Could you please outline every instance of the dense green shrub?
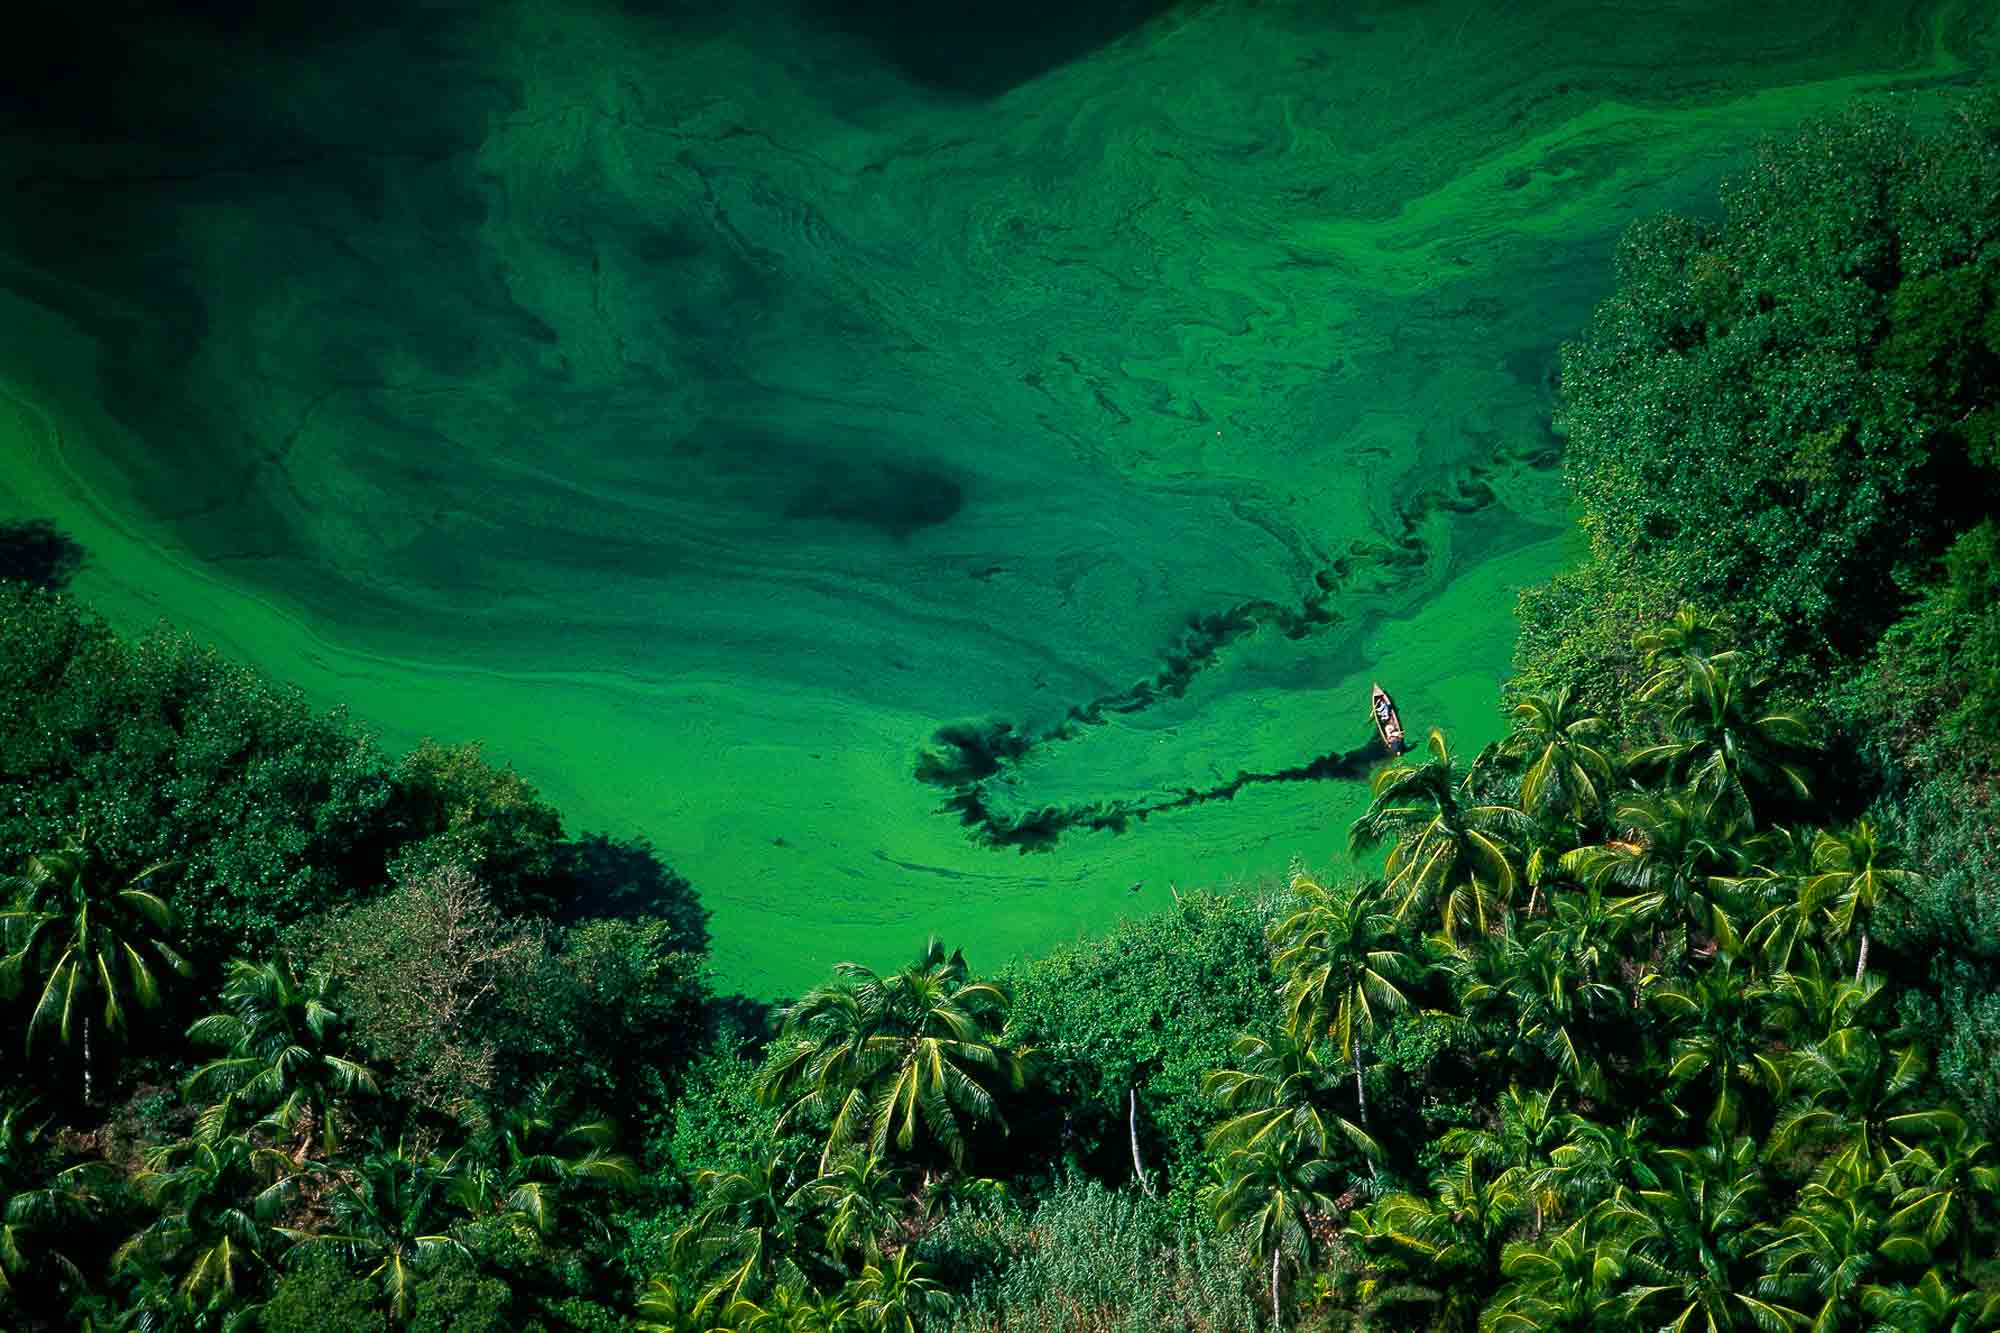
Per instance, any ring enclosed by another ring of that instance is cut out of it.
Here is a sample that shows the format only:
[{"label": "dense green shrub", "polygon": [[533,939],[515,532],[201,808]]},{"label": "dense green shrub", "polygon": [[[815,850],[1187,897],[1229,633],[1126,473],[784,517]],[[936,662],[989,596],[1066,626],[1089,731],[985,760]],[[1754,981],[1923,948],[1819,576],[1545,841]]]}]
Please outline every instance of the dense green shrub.
[{"label": "dense green shrub", "polygon": [[1625,733],[1624,706],[1646,675],[1633,642],[1636,627],[1657,623],[1673,613],[1676,594],[1666,583],[1636,574],[1609,556],[1588,560],[1520,593],[1517,610],[1516,674],[1508,688],[1514,692],[1549,693],[1562,683],[1570,683],[1583,712],[1610,721],[1613,736]]},{"label": "dense green shrub", "polygon": [[404,757],[396,769],[397,811],[409,840],[392,859],[390,870],[404,879],[450,864],[474,872],[504,915],[550,915],[565,905],[565,888],[559,870],[563,833],[561,816],[530,784],[510,769],[497,769],[483,761],[478,743],[444,746],[428,739]]},{"label": "dense green shrub", "polygon": [[211,961],[269,942],[277,928],[380,884],[394,831],[392,775],[373,743],[340,714],[317,715],[302,698],[166,629],[128,643],[67,599],[0,582],[0,860],[8,870],[81,825],[109,861],[134,867],[172,859],[171,903],[188,952]]},{"label": "dense green shrub", "polygon": [[514,1296],[505,1282],[483,1273],[467,1260],[442,1262],[435,1271],[413,1283],[409,1316],[405,1327],[409,1333],[543,1333],[546,1327],[539,1319],[523,1319],[515,1309]]},{"label": "dense green shrub", "polygon": [[258,1314],[264,1333],[385,1333],[389,1326],[388,1318],[379,1308],[373,1285],[349,1271],[344,1263],[333,1253],[317,1249],[303,1252],[276,1281],[270,1298]]},{"label": "dense green shrub", "polygon": [[1873,668],[1854,703],[1858,724],[1874,723],[1892,760],[1986,773],[2000,770],[2000,527],[1990,517],[1960,535],[1945,554],[1939,579],[1923,588],[1909,614],[1888,629],[1879,646]]},{"label": "dense green shrub", "polygon": [[[1991,428],[2000,418],[2000,113],[1991,97],[1937,126],[1918,127],[1888,112],[1863,110],[1809,126],[1796,138],[1766,146],[1753,168],[1725,185],[1721,223],[1667,217],[1636,223],[1618,249],[1616,291],[1564,353],[1558,427],[1567,437],[1566,472],[1588,536],[1612,583],[1650,583],[1657,602],[1685,598],[1738,615],[1750,648],[1801,678],[1866,653],[1902,604],[1896,574],[1937,554],[1956,532],[1981,518],[1994,484]],[[1622,613],[1630,595],[1604,589],[1604,575],[1570,574],[1564,583],[1592,595],[1530,600],[1561,620],[1525,625],[1524,664],[1531,676],[1557,672],[1541,645],[1591,641],[1595,601]]]},{"label": "dense green shrub", "polygon": [[755,1093],[759,1063],[730,1044],[702,1051],[686,1068],[678,1094],[670,1103],[639,1107],[645,1135],[642,1164],[646,1173],[638,1205],[622,1220],[628,1239],[620,1258],[627,1270],[636,1276],[662,1270],[668,1265],[667,1248],[672,1234],[685,1220],[696,1197],[695,1180],[702,1171],[735,1172],[782,1146],[797,1155],[818,1151],[808,1136],[792,1135],[781,1144],[775,1130],[778,1109],[761,1103]]},{"label": "dense green shrub", "polygon": [[1016,1039],[1039,1051],[1045,1105],[1061,1106],[1065,1121],[1060,1127],[1043,1122],[1028,1134],[1049,1161],[1065,1155],[1107,1179],[1130,1178],[1129,1093],[1136,1088],[1142,1148],[1150,1172],[1165,1168],[1175,1190],[1193,1187],[1205,1132],[1216,1110],[1200,1090],[1205,1073],[1223,1063],[1236,1033],[1268,1021],[1276,1012],[1264,935],[1270,912],[1259,902],[1204,893],[1183,893],[1173,909],[1121,924],[1106,934],[1061,945],[1009,972],[1014,999],[1010,1017]]}]

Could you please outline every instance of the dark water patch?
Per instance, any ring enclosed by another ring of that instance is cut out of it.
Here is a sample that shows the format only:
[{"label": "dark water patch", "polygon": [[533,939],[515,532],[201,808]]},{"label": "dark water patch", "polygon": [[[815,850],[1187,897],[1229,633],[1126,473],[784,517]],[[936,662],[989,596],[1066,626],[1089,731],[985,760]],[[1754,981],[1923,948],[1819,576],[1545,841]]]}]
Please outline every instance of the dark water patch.
[{"label": "dark water patch", "polygon": [[904,0],[801,0],[801,13],[807,23],[861,41],[882,60],[922,86],[938,92],[974,99],[989,99],[1079,59],[1124,36],[1173,7],[1180,0],[1099,0],[1083,5],[1070,0],[961,0],[951,5],[923,6]]},{"label": "dark water patch", "polygon": [[798,490],[785,515],[791,519],[827,519],[871,528],[885,536],[901,540],[920,530],[946,523],[964,507],[964,492],[958,482],[933,470],[889,462],[852,467],[830,458],[808,485]]},{"label": "dark water patch", "polygon": [[17,581],[53,591],[66,587],[84,564],[86,553],[83,546],[47,520],[38,519],[15,522],[0,522],[0,581]]},{"label": "dark water patch", "polygon": [[[229,1],[192,10],[130,4],[91,8],[29,4],[0,58],[0,170],[15,203],[0,213],[0,249],[11,261],[4,286],[85,331],[95,344],[93,397],[144,446],[127,455],[136,491],[162,499],[162,512],[222,518],[180,534],[200,557],[238,556],[250,534],[258,551],[306,548],[293,519],[315,507],[286,473],[286,454],[319,399],[290,421],[266,399],[246,413],[249,376],[216,380],[214,338],[239,318],[231,293],[201,282],[210,219],[227,216],[230,250],[241,270],[319,293],[310,318],[290,318],[268,351],[278,399],[316,381],[354,392],[355,411],[366,412],[365,393],[421,367],[443,381],[464,382],[516,353],[507,341],[545,349],[555,333],[513,304],[501,279],[476,258],[487,206],[477,178],[449,162],[482,142],[493,114],[518,100],[500,79],[438,82],[437,70],[465,67],[465,43],[477,37],[478,17],[465,7],[412,9],[371,1],[327,10]],[[410,266],[411,253],[349,245],[393,219],[423,239],[424,269]],[[310,66],[322,95],[302,100],[292,79]]]},{"label": "dark water patch", "polygon": [[964,485],[950,471],[886,450],[862,432],[831,430],[806,437],[728,421],[709,421],[676,440],[665,451],[673,469],[669,476],[673,494],[684,499],[698,498],[714,509],[767,516],[772,522],[826,522],[864,529],[894,541],[953,520],[967,503]]}]

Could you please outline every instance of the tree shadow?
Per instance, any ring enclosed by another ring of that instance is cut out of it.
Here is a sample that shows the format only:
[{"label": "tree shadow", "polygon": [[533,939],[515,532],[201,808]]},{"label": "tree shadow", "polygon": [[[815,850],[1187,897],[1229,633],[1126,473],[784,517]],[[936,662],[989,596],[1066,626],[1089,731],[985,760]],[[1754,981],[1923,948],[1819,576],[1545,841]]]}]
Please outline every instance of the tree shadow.
[{"label": "tree shadow", "polygon": [[774,1034],[776,1023],[776,1005],[739,992],[713,996],[706,1003],[705,1014],[709,1041],[720,1048],[741,1050],[753,1057],[761,1053]]},{"label": "tree shadow", "polygon": [[13,580],[50,590],[60,590],[67,586],[83,565],[86,553],[82,546],[47,520],[38,519],[19,522],[0,522],[0,581]]},{"label": "tree shadow", "polygon": [[668,923],[676,949],[706,954],[710,944],[709,913],[691,883],[662,861],[649,840],[642,837],[616,839],[604,834],[587,834],[565,844],[559,851],[559,874],[574,886],[563,910],[568,921],[604,918],[635,920],[643,918],[662,919]]}]

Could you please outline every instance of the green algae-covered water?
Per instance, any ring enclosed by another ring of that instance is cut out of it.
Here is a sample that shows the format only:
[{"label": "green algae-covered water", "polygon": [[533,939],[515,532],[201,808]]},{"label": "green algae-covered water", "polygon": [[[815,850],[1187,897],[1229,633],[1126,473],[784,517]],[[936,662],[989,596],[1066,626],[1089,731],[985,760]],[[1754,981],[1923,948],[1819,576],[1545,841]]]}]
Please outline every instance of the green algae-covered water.
[{"label": "green algae-covered water", "polygon": [[1548,420],[1557,347],[1609,288],[1614,238],[1637,215],[1707,203],[1758,138],[1865,95],[1929,104],[1980,77],[1997,42],[1989,5],[1484,0],[906,5],[860,0],[701,5],[529,0],[518,4],[124,9],[41,21],[0,79],[0,519],[51,518],[90,554],[75,591],[128,629],[165,617],[366,720],[391,744],[474,737],[535,780],[581,828],[648,834],[712,906],[721,981],[765,996],[798,989],[847,956],[893,963],[935,928],[985,964],[1167,900],[1172,887],[1278,875],[1293,856],[1328,864],[1366,793],[1369,681],[1392,688],[1413,731],[1440,724],[1468,751],[1498,734],[1515,590],[1553,571],[1567,550]]}]

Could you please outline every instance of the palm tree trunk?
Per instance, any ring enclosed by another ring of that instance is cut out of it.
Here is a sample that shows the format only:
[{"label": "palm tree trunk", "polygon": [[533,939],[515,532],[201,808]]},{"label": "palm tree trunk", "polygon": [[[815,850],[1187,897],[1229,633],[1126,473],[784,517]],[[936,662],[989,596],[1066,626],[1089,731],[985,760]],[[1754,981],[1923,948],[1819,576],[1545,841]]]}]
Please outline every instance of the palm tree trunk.
[{"label": "palm tree trunk", "polygon": [[82,1063],[84,1103],[87,1108],[93,1102],[93,1093],[90,1051],[90,1021],[87,1011],[82,1017]]},{"label": "palm tree trunk", "polygon": [[1354,1075],[1358,1109],[1361,1124],[1364,1131],[1368,1129],[1368,1111],[1363,1074],[1363,1057],[1366,1047],[1357,1043],[1355,1050],[1355,1071]]},{"label": "palm tree trunk", "polygon": [[1281,1250],[1274,1248],[1271,1271],[1271,1299],[1273,1311],[1272,1327],[1275,1333],[1282,1327],[1279,1305],[1279,1265]]},{"label": "palm tree trunk", "polygon": [[[1357,1043],[1354,1050],[1355,1082],[1359,1117],[1364,1134],[1369,1132],[1369,1117],[1365,1091],[1363,1068],[1365,1052],[1365,1044]],[[1371,1155],[1368,1160],[1371,1183],[1379,1179],[1377,1160]]]},{"label": "palm tree trunk", "polygon": [[1861,933],[1859,950],[1856,969],[1854,977],[1854,983],[1859,986],[1865,977],[1870,947],[1870,937],[1868,931],[1864,928]]},{"label": "palm tree trunk", "polygon": [[1149,1181],[1142,1163],[1136,1131],[1136,1088],[1128,1089],[1129,1103],[1129,1116],[1128,1123],[1132,1156],[1136,1178],[1149,1198],[1157,1197]]}]

